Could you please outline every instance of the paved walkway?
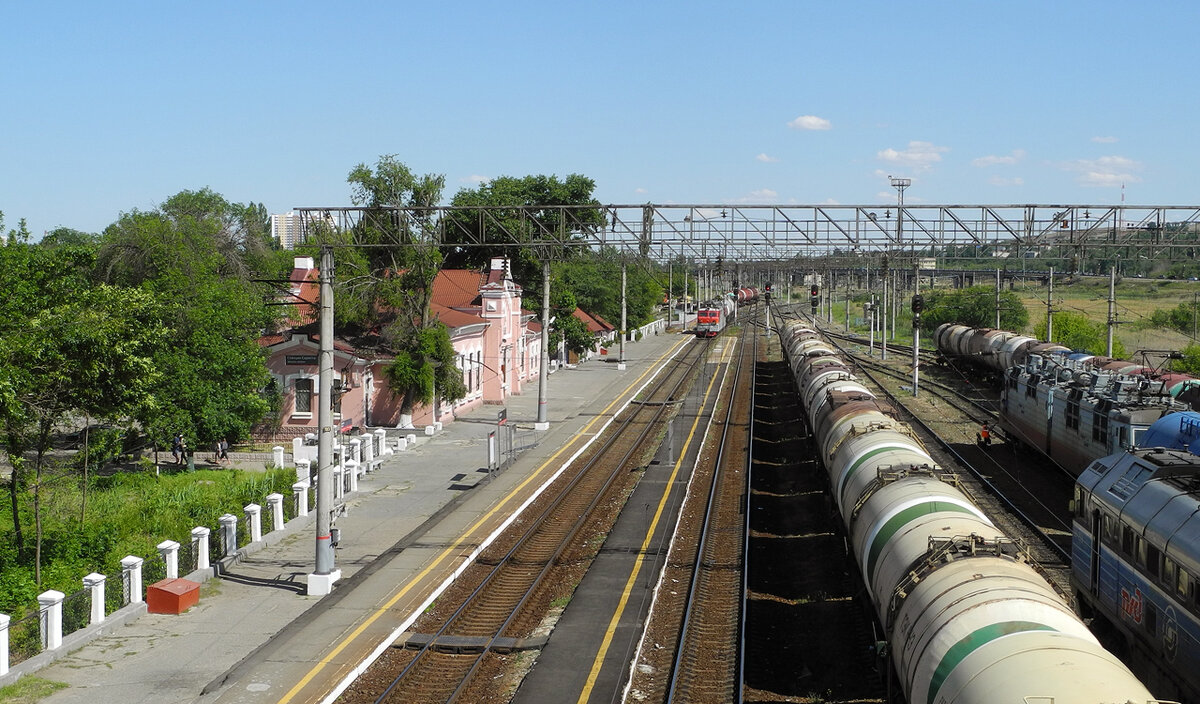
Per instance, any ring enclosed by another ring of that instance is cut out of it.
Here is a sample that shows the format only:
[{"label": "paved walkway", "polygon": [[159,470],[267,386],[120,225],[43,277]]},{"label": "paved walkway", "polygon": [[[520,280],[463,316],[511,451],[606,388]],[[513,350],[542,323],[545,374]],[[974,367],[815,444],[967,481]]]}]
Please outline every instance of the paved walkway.
[{"label": "paved walkway", "polygon": [[[487,530],[495,530],[531,491],[567,460],[575,443],[596,433],[620,405],[614,402],[649,379],[653,364],[693,339],[687,335],[664,334],[626,345],[626,369],[598,360],[554,373],[549,380],[548,405],[551,429],[543,433],[519,431],[517,445],[526,444],[516,462],[489,479],[486,469],[487,434],[494,429],[498,406],[484,406],[446,425],[442,433],[386,460],[379,471],[366,477],[346,503],[347,514],[336,520],[342,534],[335,561],[344,576],[328,597],[305,596],[306,575],[313,569],[315,537],[311,522],[293,521],[286,530],[270,535],[270,545],[247,556],[201,588],[200,604],[181,616],[148,614],[78,649],[37,673],[44,678],[67,683],[69,687],[43,700],[47,704],[199,702],[316,702],[421,607],[428,590],[419,580],[442,582],[445,572],[466,561]],[[537,390],[535,385],[507,404],[509,422],[528,430],[536,419]]]}]

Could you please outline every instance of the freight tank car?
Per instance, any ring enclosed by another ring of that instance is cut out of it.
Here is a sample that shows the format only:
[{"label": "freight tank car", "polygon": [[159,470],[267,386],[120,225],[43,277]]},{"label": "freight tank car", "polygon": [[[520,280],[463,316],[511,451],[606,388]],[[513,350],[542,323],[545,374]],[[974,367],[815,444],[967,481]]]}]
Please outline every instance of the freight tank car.
[{"label": "freight tank car", "polygon": [[[1128,645],[1158,663],[1164,681],[1177,690],[1169,694],[1188,701],[1200,701],[1200,457],[1185,450],[1158,447],[1115,454],[1095,461],[1079,475],[1072,504],[1072,582],[1080,606],[1089,615],[1100,615],[1123,635]],[[1195,414],[1180,414],[1161,420],[1160,424],[1178,426],[1182,418],[1197,428]],[[1176,437],[1177,427],[1162,429],[1164,437]]]},{"label": "freight tank car", "polygon": [[802,323],[792,323],[781,334],[830,482],[831,488],[868,593],[889,643],[891,659],[907,701],[915,704],[1023,702],[1147,702],[1153,697],[1119,660],[1105,650],[1045,580],[1024,561],[1023,554],[939,468],[907,426],[892,417],[829,345],[815,344],[816,332]]}]

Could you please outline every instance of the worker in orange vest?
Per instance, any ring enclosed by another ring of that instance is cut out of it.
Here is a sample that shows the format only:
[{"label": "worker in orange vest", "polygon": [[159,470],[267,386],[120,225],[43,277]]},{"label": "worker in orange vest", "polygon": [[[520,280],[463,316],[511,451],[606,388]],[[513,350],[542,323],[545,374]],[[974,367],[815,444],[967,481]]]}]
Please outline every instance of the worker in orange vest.
[{"label": "worker in orange vest", "polygon": [[977,444],[981,446],[990,446],[991,442],[990,433],[988,423],[985,422],[977,435]]}]

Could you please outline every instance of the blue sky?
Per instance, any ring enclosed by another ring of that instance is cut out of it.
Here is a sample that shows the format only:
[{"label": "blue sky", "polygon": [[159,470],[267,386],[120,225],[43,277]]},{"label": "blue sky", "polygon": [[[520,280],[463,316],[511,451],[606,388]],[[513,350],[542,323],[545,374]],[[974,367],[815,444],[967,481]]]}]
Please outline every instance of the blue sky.
[{"label": "blue sky", "polygon": [[393,153],[415,171],[445,174],[447,195],[500,175],[582,173],[597,181],[596,198],[606,203],[688,203],[871,204],[895,202],[887,175],[912,177],[908,203],[1120,203],[1155,206],[1200,203],[1193,172],[1199,162],[1196,30],[1200,4],[1192,2],[958,2],[359,3],[349,2],[230,2],[5,3],[0,10],[0,206],[8,229],[24,216],[35,236],[59,226],[98,232],[127,210],[152,208],[176,192],[208,186],[236,202],[263,202],[272,213],[300,206],[349,205],[346,175],[355,164]]}]

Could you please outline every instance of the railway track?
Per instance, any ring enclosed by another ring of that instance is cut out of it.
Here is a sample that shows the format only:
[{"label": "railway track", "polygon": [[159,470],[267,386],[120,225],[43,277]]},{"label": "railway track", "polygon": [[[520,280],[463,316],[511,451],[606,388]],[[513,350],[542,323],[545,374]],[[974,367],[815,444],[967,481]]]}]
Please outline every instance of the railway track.
[{"label": "railway track", "polygon": [[474,563],[407,635],[348,689],[338,702],[478,702],[506,700],[495,684],[508,671],[510,655],[526,648],[554,604],[565,603],[605,533],[638,477],[633,469],[658,446],[658,433],[711,346],[706,342],[696,342],[673,364],[654,388],[628,408],[606,434],[606,441],[571,466],[506,533]]},{"label": "railway track", "polygon": [[723,387],[715,429],[693,470],[686,499],[680,513],[671,550],[655,599],[655,605],[628,689],[640,701],[691,702],[740,702],[742,630],[744,608],[745,502],[747,484],[753,392],[753,372],[758,353],[759,326],[749,323],[741,331],[736,351],[725,373],[732,381]]}]

